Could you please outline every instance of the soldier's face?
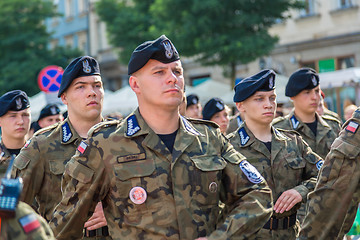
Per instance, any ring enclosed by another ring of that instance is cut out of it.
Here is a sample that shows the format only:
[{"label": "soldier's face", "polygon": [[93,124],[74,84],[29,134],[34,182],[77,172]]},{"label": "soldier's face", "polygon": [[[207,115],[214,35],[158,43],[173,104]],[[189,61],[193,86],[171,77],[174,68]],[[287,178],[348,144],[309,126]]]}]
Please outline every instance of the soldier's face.
[{"label": "soldier's face", "polygon": [[186,116],[189,117],[197,119],[202,119],[202,107],[200,103],[196,103],[198,104],[194,104],[187,107],[186,112]]},{"label": "soldier's face", "polygon": [[31,117],[29,108],[19,111],[9,111],[4,115],[0,118],[0,123],[2,134],[2,138],[15,139],[21,139],[25,137],[25,136],[28,132],[30,128],[30,119]]},{"label": "soldier's face", "polygon": [[43,118],[38,121],[39,126],[42,128],[49,126],[58,122],[62,121],[62,119],[63,119],[61,114],[57,114],[57,115],[48,116]]},{"label": "soldier's face", "polygon": [[293,100],[295,111],[301,112],[307,114],[314,114],[316,111],[318,107],[320,100],[320,87],[318,86],[312,89],[307,89],[303,90],[298,94],[295,96],[290,98]]},{"label": "soldier's face", "polygon": [[156,60],[150,59],[147,64],[130,77],[129,82],[130,86],[137,95],[139,106],[140,108],[153,107],[164,109],[168,109],[174,111],[178,111],[178,108],[183,99],[184,79],[183,74],[183,70],[180,60],[165,64]]},{"label": "soldier's face", "polygon": [[103,103],[104,93],[102,82],[100,76],[85,76],[74,79],[69,87],[61,96],[63,103],[67,105],[69,117],[72,118],[78,118],[90,121],[93,121],[100,118],[102,110]]},{"label": "soldier's face", "polygon": [[220,127],[221,132],[225,134],[228,128],[229,124],[229,117],[228,110],[226,107],[225,109],[221,111],[216,113],[212,116],[210,120],[218,124]]},{"label": "soldier's face", "polygon": [[246,120],[249,124],[252,121],[257,123],[266,125],[271,123],[275,115],[276,107],[276,97],[275,90],[266,92],[264,91],[258,91],[253,95],[244,101],[239,103],[236,103],[237,107],[241,114]]}]

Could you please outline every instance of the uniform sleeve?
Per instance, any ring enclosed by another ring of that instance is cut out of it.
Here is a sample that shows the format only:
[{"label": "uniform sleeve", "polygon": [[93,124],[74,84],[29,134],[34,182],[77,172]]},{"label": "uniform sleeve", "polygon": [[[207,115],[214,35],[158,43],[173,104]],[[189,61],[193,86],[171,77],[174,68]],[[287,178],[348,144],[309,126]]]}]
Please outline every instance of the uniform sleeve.
[{"label": "uniform sleeve", "polygon": [[82,236],[82,232],[84,224],[92,215],[97,203],[103,199],[106,191],[104,190],[108,188],[108,183],[104,168],[102,156],[99,151],[98,147],[92,146],[88,143],[94,141],[90,138],[89,141],[85,142],[87,147],[83,155],[78,150],[66,166],[62,181],[62,199],[55,209],[50,225],[55,235],[58,240],[64,239],[80,239]]},{"label": "uniform sleeve", "polygon": [[255,168],[246,161],[244,156],[237,152],[227,140],[223,139],[223,147],[222,156],[228,163],[224,170],[224,176],[223,183],[225,191],[222,201],[226,204],[226,209],[228,209],[223,223],[218,225],[216,229],[207,239],[231,239],[236,238],[247,239],[263,227],[270,217],[273,210],[273,201],[271,191],[264,179],[257,171]]},{"label": "uniform sleeve", "polygon": [[[352,207],[352,204],[359,202],[358,186],[360,178],[360,131],[355,128],[360,122],[356,121],[349,130],[356,132],[353,133],[346,130],[342,130],[339,137],[334,141],[322,167],[319,173],[318,181],[314,190],[308,197],[308,211],[304,221],[300,235],[300,239],[337,239],[343,225],[348,209]],[[354,216],[347,221],[354,221]]]},{"label": "uniform sleeve", "polygon": [[298,146],[303,158],[306,162],[306,163],[303,174],[303,181],[297,186],[293,188],[295,190],[299,192],[302,197],[304,203],[305,201],[306,203],[308,193],[314,189],[315,187],[316,182],[319,169],[320,169],[323,164],[323,159],[318,155],[314,152],[312,150],[308,145],[300,136],[296,136],[297,138],[297,146]]},{"label": "uniform sleeve", "polygon": [[45,165],[44,159],[43,159],[38,146],[38,142],[36,137],[34,137],[28,146],[24,147],[14,161],[14,169],[16,177],[21,177],[23,180],[23,188],[20,200],[30,205],[34,204],[35,197],[40,190],[43,182],[45,172],[44,167],[45,169],[44,163]]}]

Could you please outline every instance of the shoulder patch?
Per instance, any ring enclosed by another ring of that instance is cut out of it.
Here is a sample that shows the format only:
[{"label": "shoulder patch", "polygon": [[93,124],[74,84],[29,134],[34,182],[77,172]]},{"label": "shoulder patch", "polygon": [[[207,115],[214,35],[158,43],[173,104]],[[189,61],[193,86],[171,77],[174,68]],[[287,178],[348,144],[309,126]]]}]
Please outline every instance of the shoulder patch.
[{"label": "shoulder patch", "polygon": [[215,128],[219,128],[219,125],[214,122],[206,120],[198,119],[196,119],[184,117],[187,120],[192,123],[199,124],[203,124],[210,125],[210,126]]},{"label": "shoulder patch", "polygon": [[77,149],[81,154],[85,154],[84,153],[86,150],[88,146],[88,144],[86,142],[82,141],[81,142],[78,147]]},{"label": "shoulder patch", "polygon": [[69,141],[73,135],[72,133],[69,125],[68,122],[64,122],[66,123],[62,125],[62,141],[65,143]]},{"label": "shoulder patch", "polygon": [[126,135],[128,136],[132,136],[136,133],[142,129],[140,127],[137,120],[136,115],[133,115],[127,118],[127,128]]},{"label": "shoulder patch", "polygon": [[263,181],[264,179],[255,167],[248,162],[247,160],[244,160],[240,162],[239,166],[240,168],[246,176],[251,183],[257,184]]},{"label": "shoulder patch", "polygon": [[319,172],[324,163],[324,160],[319,160],[316,164],[317,170],[318,168]]},{"label": "shoulder patch", "polygon": [[246,131],[244,127],[243,127],[239,129],[238,132],[238,133],[240,137],[241,145],[244,146],[250,139],[250,138]]},{"label": "shoulder patch", "polygon": [[18,220],[25,234],[28,234],[37,229],[40,228],[40,223],[37,218],[35,214],[34,213],[30,213],[32,214],[27,215],[23,217],[22,217]]},{"label": "shoulder patch", "polygon": [[31,142],[31,139],[30,139],[28,140],[27,140],[24,146],[24,148],[27,148]]},{"label": "shoulder patch", "polygon": [[349,121],[349,122],[345,128],[345,130],[349,132],[354,133],[356,132],[359,126],[359,124],[353,121]]}]

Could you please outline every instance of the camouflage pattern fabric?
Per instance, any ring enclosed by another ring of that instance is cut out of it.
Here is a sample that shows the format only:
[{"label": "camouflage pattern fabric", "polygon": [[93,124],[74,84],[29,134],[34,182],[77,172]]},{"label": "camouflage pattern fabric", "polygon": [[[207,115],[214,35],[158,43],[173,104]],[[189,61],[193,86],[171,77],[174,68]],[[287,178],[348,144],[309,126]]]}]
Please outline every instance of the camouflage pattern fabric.
[{"label": "camouflage pattern fabric", "polygon": [[7,169],[11,158],[11,154],[10,153],[4,145],[4,144],[0,142],[0,177],[3,177],[6,172]]},{"label": "camouflage pattern fabric", "polygon": [[318,121],[317,128],[317,132],[316,137],[313,133],[309,127],[299,119],[295,115],[293,109],[287,116],[274,119],[273,124],[274,127],[289,130],[294,130],[299,133],[306,142],[311,148],[315,152],[324,159],[330,150],[331,145],[337,136],[341,129],[340,122],[336,119],[332,117],[328,116],[320,116],[316,113],[316,117]]},{"label": "camouflage pattern fabric", "polygon": [[46,220],[37,214],[35,212],[32,208],[23,202],[19,202],[16,210],[16,214],[15,218],[7,219],[1,219],[1,226],[0,239],[3,240],[55,240],[54,236]]},{"label": "camouflage pattern fabric", "polygon": [[229,134],[237,130],[243,122],[243,121],[240,116],[241,115],[237,114],[232,117],[231,117],[229,122],[229,126],[227,130],[227,134]]},{"label": "camouflage pattern fabric", "polygon": [[[77,153],[67,164],[62,184],[63,198],[60,204],[56,207],[53,218],[50,223],[58,240],[65,239],[75,239],[80,237],[83,224],[92,213],[98,201],[102,201],[112,239],[193,239],[206,236],[210,239],[248,239],[264,225],[272,213],[272,200],[271,191],[259,173],[248,164],[244,156],[235,151],[231,145],[220,132],[216,124],[207,121],[180,119],[180,124],[175,141],[172,154],[157,135],[146,123],[137,110],[122,122],[116,121],[106,123],[89,131],[89,138],[80,144]],[[217,225],[221,201],[231,209],[223,224]]]},{"label": "camouflage pattern fabric", "polygon": [[342,120],[341,118],[337,113],[330,110],[326,108],[324,108],[324,115],[327,115],[332,117],[333,118],[337,119],[340,123],[341,124],[342,124]]},{"label": "camouflage pattern fabric", "polygon": [[[274,200],[274,204],[283,192],[290,189],[294,189],[300,193],[305,203],[309,191],[314,189],[318,172],[318,167],[322,165],[323,161],[318,155],[314,153],[304,140],[296,133],[292,131],[278,130],[272,127],[271,153],[267,148],[264,143],[256,138],[244,122],[238,130],[228,135],[227,137],[236,150],[243,154],[252,165],[257,168],[260,173],[266,180],[272,192]],[[299,228],[299,224],[295,224],[294,226],[287,229],[271,230],[262,228],[256,236],[256,239],[281,239],[286,240],[291,239],[295,239],[298,234]],[[273,217],[280,219],[292,215],[300,208],[300,202],[289,211],[282,213],[273,212]]]},{"label": "camouflage pattern fabric", "polygon": [[360,163],[359,165],[360,141],[359,127],[360,121],[360,109],[358,108],[354,113],[352,118],[345,123],[339,136],[331,146],[331,150],[326,158],[323,166],[319,173],[318,180],[314,191],[309,194],[308,199],[308,211],[304,221],[300,235],[300,239],[319,240],[343,239],[344,233],[349,231],[354,220],[358,204],[360,200],[359,182],[360,178]]}]

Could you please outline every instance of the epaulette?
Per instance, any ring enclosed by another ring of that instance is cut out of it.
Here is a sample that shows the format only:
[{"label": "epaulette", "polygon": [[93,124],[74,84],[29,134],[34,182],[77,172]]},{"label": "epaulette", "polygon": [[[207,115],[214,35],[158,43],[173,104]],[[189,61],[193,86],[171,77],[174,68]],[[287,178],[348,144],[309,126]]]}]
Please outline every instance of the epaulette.
[{"label": "epaulette", "polygon": [[210,125],[210,126],[215,128],[219,128],[219,125],[216,123],[211,121],[199,119],[197,119],[185,117],[189,122],[196,124],[203,124]]},{"label": "epaulette", "polygon": [[294,130],[283,129],[281,128],[273,127],[281,133],[287,136],[290,135],[295,135],[300,136],[302,135],[298,132]]},{"label": "epaulette", "polygon": [[123,121],[121,120],[106,120],[108,121],[104,121],[96,124],[92,127],[90,129],[88,132],[88,136],[93,136],[94,133],[98,132],[102,129],[107,127],[119,124]]},{"label": "epaulette", "polygon": [[341,121],[338,119],[332,116],[328,115],[322,115],[321,117],[326,120],[329,120],[334,121],[340,124],[341,124]]},{"label": "epaulette", "polygon": [[61,121],[56,123],[55,123],[47,127],[42,128],[37,131],[33,134],[33,136],[37,136],[46,132],[53,130],[59,126],[59,124],[63,123]]},{"label": "epaulette", "polygon": [[286,118],[281,116],[279,117],[278,117],[274,119],[273,118],[272,125],[273,125],[283,121],[287,119]]},{"label": "epaulette", "polygon": [[232,132],[226,135],[226,138],[229,139],[230,139],[236,136],[236,131],[234,132]]}]

